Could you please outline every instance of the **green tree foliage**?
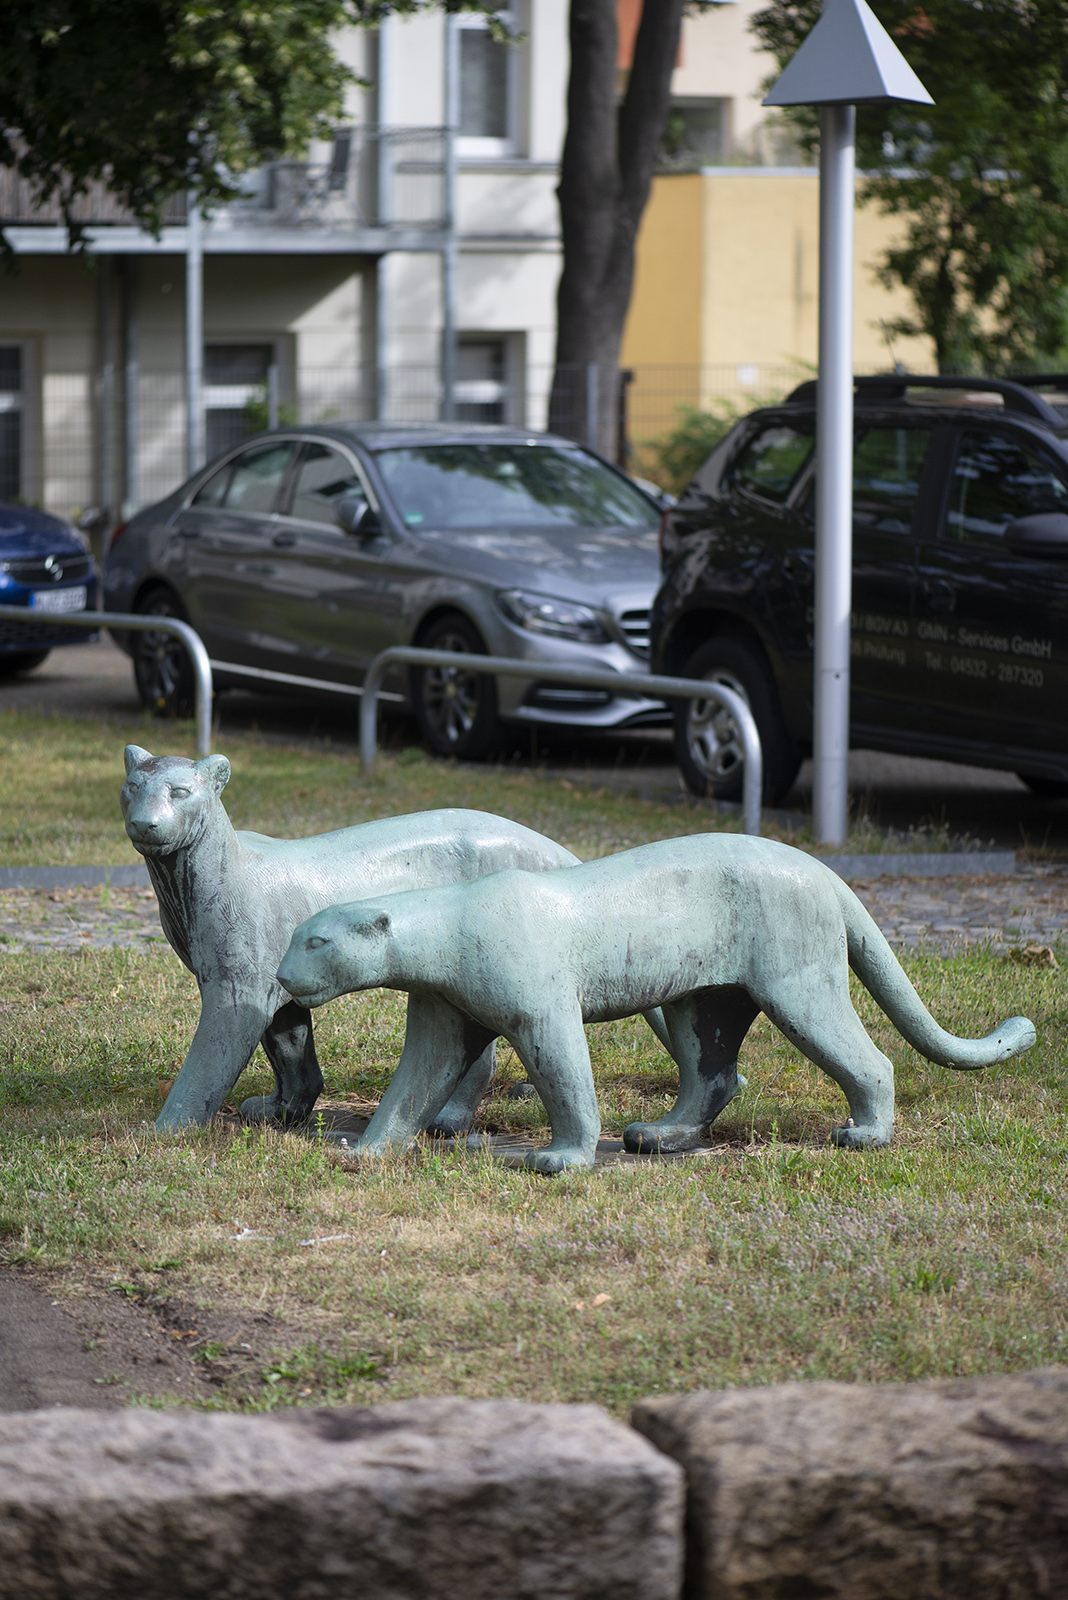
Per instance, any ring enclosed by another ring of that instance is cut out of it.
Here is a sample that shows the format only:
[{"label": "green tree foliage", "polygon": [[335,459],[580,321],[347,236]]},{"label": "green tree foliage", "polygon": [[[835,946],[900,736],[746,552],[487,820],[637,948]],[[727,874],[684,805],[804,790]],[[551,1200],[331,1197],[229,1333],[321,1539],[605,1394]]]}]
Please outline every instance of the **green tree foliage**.
[{"label": "green tree foliage", "polygon": [[[344,90],[353,76],[334,54],[330,32],[346,24],[372,26],[388,13],[411,14],[432,7],[432,0],[132,0],[5,0],[0,48],[0,163],[29,180],[40,200],[59,199],[74,242],[80,234],[70,210],[94,180],[107,183],[144,227],[157,231],[165,205],[175,194],[192,188],[208,205],[234,199],[240,174],[278,156],[302,152],[311,138],[326,133],[341,114]],[[446,9],[490,9],[479,0],[448,0]]]},{"label": "green tree foliage", "polygon": [[686,404],[677,407],[677,421],[669,431],[655,440],[645,442],[639,447],[638,464],[641,470],[661,487],[672,493],[681,494],[715,447],[734,425],[742,413],[730,402],[722,401],[705,410]]},{"label": "green tree foliage", "polygon": [[[934,107],[862,107],[858,109],[858,163],[868,176],[863,196],[905,224],[901,242],[884,252],[879,275],[887,286],[903,285],[912,297],[915,314],[896,323],[892,331],[931,337],[941,372],[1042,365],[1068,352],[1068,0],[922,0],[872,0],[872,7],[934,98]],[[785,64],[818,18],[819,0],[774,0],[751,24],[760,42]],[[808,141],[816,138],[812,113],[799,113]]]}]

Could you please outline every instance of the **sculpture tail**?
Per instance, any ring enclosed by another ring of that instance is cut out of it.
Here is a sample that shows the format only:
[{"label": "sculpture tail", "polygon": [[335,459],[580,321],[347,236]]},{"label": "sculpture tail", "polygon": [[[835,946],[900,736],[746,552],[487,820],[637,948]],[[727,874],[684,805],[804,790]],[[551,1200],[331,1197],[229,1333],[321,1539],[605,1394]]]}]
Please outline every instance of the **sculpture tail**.
[{"label": "sculpture tail", "polygon": [[836,891],[844,917],[851,968],[904,1037],[925,1057],[943,1066],[958,1070],[976,1070],[1025,1052],[1035,1044],[1035,1028],[1028,1018],[1019,1016],[1006,1019],[990,1035],[978,1040],[960,1039],[939,1026],[927,1010],[876,923],[849,887],[836,877]]}]

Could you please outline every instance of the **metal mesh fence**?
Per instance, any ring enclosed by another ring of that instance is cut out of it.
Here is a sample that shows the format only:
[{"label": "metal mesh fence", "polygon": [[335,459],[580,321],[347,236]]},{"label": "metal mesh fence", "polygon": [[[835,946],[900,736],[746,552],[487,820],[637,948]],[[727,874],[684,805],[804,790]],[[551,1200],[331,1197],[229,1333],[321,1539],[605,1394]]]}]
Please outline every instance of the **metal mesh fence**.
[{"label": "metal mesh fence", "polygon": [[[106,508],[109,522],[167,495],[186,478],[186,390],[182,371],[141,369],[128,393],[122,373],[50,372],[39,377],[36,394],[6,394],[1,439],[6,497],[28,501],[68,516],[94,506]],[[366,367],[303,367],[265,382],[208,382],[203,392],[208,459],[272,424],[296,425],[377,419],[400,423],[438,420],[442,415],[442,382],[437,365],[391,366],[384,379]],[[635,472],[662,480],[661,461],[665,446],[689,427],[701,427],[707,414],[724,419],[782,397],[812,372],[798,365],[645,365],[606,375],[624,424],[626,464]],[[457,382],[453,415],[458,422],[501,422],[538,429],[547,427],[553,368],[528,365],[520,375],[500,370]],[[585,384],[585,374],[577,369],[574,382]]]}]

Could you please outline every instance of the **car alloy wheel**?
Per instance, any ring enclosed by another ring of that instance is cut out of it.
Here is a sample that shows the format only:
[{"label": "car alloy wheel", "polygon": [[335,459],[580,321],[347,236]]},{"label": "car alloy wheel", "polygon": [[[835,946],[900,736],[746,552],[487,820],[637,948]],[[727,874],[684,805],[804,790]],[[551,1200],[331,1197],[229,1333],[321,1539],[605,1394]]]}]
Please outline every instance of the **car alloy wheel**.
[{"label": "car alloy wheel", "polygon": [[[744,745],[739,727],[731,713],[722,705],[712,699],[690,701],[686,727],[686,733],[691,761],[713,788],[740,785],[744,756]],[[730,671],[720,668],[701,675],[708,681],[734,692],[749,706],[749,697],[744,684]]]},{"label": "car alloy wheel", "polygon": [[[497,726],[497,705],[495,680],[459,666],[415,669],[413,673],[413,695],[417,717],[424,742],[433,753],[463,759],[476,759],[485,753],[493,743]],[[486,654],[485,646],[475,627],[461,616],[440,619],[419,641],[420,647],[471,654]]]},{"label": "car alloy wheel", "polygon": [[[192,667],[181,641],[169,632],[143,631],[134,635],[133,654],[135,681],[141,703],[156,716],[172,718],[192,715],[195,697]],[[177,600],[165,590],[154,590],[136,606],[139,613],[186,620]]]},{"label": "car alloy wheel", "polygon": [[[800,757],[790,744],[772,674],[757,642],[726,634],[702,645],[688,660],[680,675],[693,679],[704,679],[736,692],[751,709],[761,740],[763,760],[763,803],[775,803],[791,787],[800,765]],[[684,780],[694,794],[734,800],[741,796],[744,770],[744,747],[736,721],[727,710],[710,699],[675,703],[675,754]]]}]

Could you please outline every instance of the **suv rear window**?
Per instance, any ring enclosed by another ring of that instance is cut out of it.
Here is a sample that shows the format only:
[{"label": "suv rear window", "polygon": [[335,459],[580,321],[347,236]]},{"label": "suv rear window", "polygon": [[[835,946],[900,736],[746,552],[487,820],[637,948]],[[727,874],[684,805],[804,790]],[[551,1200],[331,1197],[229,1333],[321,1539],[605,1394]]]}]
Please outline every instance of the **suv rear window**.
[{"label": "suv rear window", "polygon": [[736,484],[764,499],[780,502],[785,500],[798,474],[807,461],[813,449],[814,435],[784,424],[776,424],[761,431],[745,448],[735,464],[733,476]]}]

